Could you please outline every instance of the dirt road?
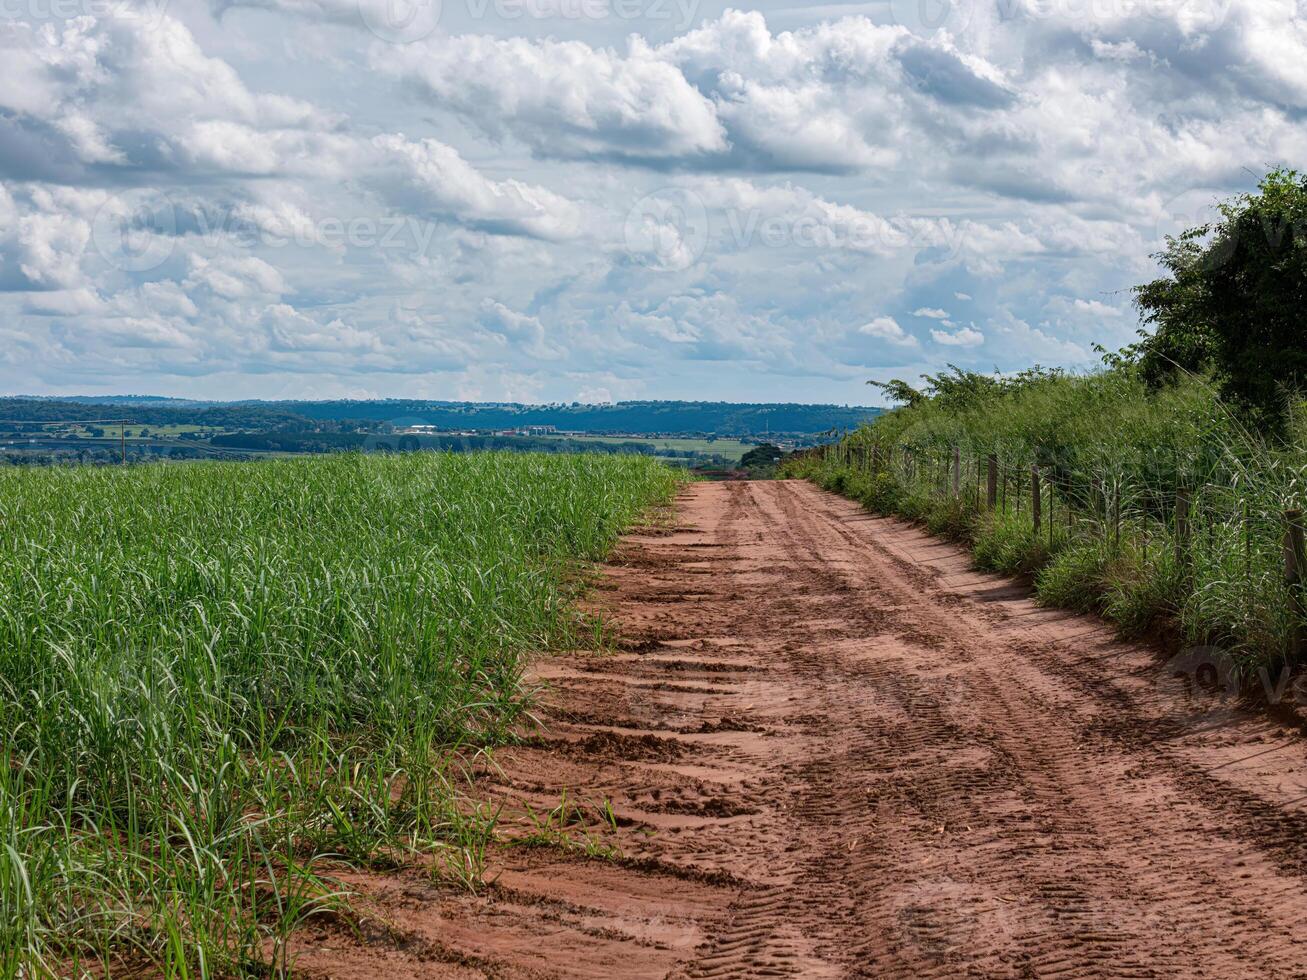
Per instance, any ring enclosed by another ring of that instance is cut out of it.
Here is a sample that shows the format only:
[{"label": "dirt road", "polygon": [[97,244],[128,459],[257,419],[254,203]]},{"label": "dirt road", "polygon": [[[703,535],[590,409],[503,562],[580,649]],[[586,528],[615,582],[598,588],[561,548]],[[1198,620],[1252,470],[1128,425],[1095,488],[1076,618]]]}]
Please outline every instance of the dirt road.
[{"label": "dirt road", "polygon": [[[542,658],[544,736],[498,757],[502,770],[481,780],[486,797],[547,814],[566,790],[588,815],[566,827],[573,840],[620,844],[618,858],[516,846],[492,855],[498,879],[477,896],[437,888],[419,871],[356,880],[384,920],[363,945],[325,932],[303,951],[302,970],[337,976],[837,977],[1076,976],[1303,977],[1307,967],[1307,740],[1289,726],[1238,708],[1218,691],[1197,696],[1147,648],[1119,643],[1098,620],[1037,608],[1019,585],[975,572],[960,550],[799,482],[696,484],[680,499],[672,530],[626,539],[596,598],[626,639],[620,655]],[[606,801],[617,829],[603,830]]]}]

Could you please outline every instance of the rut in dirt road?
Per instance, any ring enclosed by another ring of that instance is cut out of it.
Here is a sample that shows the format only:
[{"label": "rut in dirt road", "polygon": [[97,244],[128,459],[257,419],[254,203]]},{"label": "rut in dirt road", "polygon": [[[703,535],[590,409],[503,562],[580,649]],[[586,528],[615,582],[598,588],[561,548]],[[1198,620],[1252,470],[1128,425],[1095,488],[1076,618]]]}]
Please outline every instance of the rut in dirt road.
[{"label": "rut in dirt road", "polygon": [[335,976],[902,976],[1307,976],[1307,745],[1297,732],[1217,698],[1193,701],[1148,648],[1116,642],[1101,621],[1035,607],[1021,586],[973,571],[961,551],[801,482],[697,484],[682,494],[672,531],[628,537],[608,570],[596,600],[625,639],[619,655],[541,658],[545,733],[500,757],[501,770],[483,777],[482,791],[512,812],[548,812],[563,791],[612,805],[623,857],[613,862],[541,848],[497,851],[495,884],[476,897],[437,889],[419,873],[356,879],[387,924],[361,944],[327,932],[300,950],[303,971]]}]

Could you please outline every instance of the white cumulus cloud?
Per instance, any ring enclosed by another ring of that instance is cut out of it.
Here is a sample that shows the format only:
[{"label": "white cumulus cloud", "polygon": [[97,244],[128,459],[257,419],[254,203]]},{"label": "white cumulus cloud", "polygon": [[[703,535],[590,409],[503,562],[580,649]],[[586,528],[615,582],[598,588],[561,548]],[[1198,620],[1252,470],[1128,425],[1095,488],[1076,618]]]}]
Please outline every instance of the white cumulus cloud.
[{"label": "white cumulus cloud", "polygon": [[888,341],[895,344],[906,346],[917,346],[917,339],[906,332],[894,318],[887,316],[879,316],[858,328],[858,333]]}]

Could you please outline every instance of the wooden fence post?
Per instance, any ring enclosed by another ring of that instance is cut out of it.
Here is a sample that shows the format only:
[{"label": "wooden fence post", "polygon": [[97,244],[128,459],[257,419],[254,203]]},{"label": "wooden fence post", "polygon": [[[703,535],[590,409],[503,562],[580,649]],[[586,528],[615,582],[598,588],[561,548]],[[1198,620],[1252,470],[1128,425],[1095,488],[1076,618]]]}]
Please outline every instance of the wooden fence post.
[{"label": "wooden fence post", "polygon": [[1176,557],[1177,565],[1187,577],[1190,561],[1190,541],[1191,535],[1190,512],[1190,491],[1185,488],[1181,488],[1176,491],[1175,509]]},{"label": "wooden fence post", "polygon": [[954,498],[960,495],[961,487],[960,450],[956,445],[952,450],[952,486]]},{"label": "wooden fence post", "polygon": [[1121,491],[1119,481],[1114,482],[1113,499],[1114,547],[1119,550],[1121,539]]},{"label": "wooden fence post", "polygon": [[1301,509],[1291,509],[1284,512],[1285,527],[1284,552],[1285,580],[1289,590],[1293,622],[1291,628],[1290,645],[1292,657],[1297,661],[1307,644],[1307,638],[1304,634],[1307,623],[1307,604],[1304,600],[1303,577],[1307,570],[1307,556],[1304,552],[1304,534]]},{"label": "wooden fence post", "polygon": [[997,454],[990,453],[987,459],[987,503],[988,509],[992,510],[996,509],[998,498],[998,469]]},{"label": "wooden fence post", "polygon": [[1244,563],[1244,571],[1245,579],[1251,579],[1252,526],[1250,504],[1246,497],[1244,500],[1243,515]]},{"label": "wooden fence post", "polygon": [[1036,535],[1040,532],[1042,524],[1042,506],[1040,473],[1037,464],[1031,464],[1032,519],[1033,527]]},{"label": "wooden fence post", "polygon": [[1051,550],[1054,543],[1055,521],[1055,502],[1056,475],[1047,481],[1049,488],[1049,499],[1048,518],[1047,522],[1049,530],[1048,535],[1048,543]]}]

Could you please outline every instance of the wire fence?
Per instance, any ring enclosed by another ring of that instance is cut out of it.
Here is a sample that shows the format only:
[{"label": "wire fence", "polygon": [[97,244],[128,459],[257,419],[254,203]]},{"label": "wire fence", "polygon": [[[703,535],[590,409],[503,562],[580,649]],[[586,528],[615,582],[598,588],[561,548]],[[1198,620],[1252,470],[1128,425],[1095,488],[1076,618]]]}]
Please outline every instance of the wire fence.
[{"label": "wire fence", "polygon": [[1307,576],[1302,505],[1304,473],[1275,459],[1251,460],[1215,454],[1207,458],[1159,450],[1142,457],[1070,462],[1017,450],[845,440],[818,450],[822,461],[868,479],[891,478],[902,496],[946,503],[965,514],[989,513],[999,520],[1020,523],[1033,539],[1045,543],[1050,554],[1068,546],[1099,548],[1110,554],[1128,553],[1136,565],[1163,567],[1183,584],[1184,600],[1191,612],[1241,647],[1275,647],[1296,661],[1307,651],[1307,609],[1302,582]]}]

